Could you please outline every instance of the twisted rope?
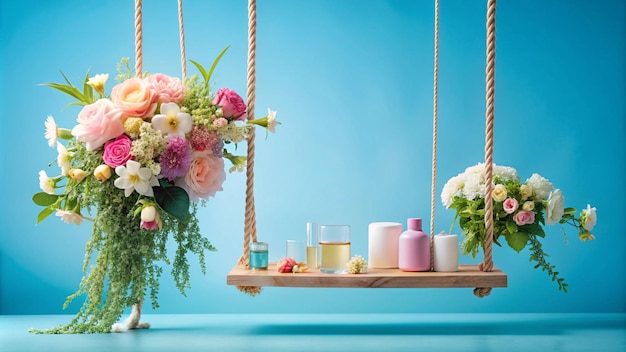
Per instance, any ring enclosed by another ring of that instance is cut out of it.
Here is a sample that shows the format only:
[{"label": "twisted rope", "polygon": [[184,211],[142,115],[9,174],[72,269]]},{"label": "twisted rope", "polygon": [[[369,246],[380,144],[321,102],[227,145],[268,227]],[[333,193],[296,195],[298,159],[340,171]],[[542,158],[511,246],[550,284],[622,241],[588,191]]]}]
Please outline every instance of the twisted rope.
[{"label": "twisted rope", "polygon": [[184,30],[183,13],[182,0],[178,0],[178,15],[179,25],[180,43],[181,61],[182,75],[182,79],[184,83],[186,76],[186,71],[187,73],[186,65],[185,42]]},{"label": "twisted rope", "polygon": [[142,77],[142,69],[143,65],[142,58],[143,60],[142,53],[142,0],[135,0],[135,69],[137,77]]},{"label": "twisted rope", "polygon": [[[244,234],[244,247],[242,256],[239,261],[240,265],[249,265],[249,245],[251,241],[257,242],[256,229],[256,218],[253,189],[254,185],[255,128],[251,127],[247,142],[246,179],[245,221]],[[247,76],[247,110],[248,120],[253,120],[255,107],[256,59],[256,0],[249,0],[248,5],[248,63]],[[261,292],[261,288],[256,286],[236,286],[240,291],[248,294],[254,296]]]},{"label": "twisted rope", "polygon": [[[487,23],[487,38],[486,42],[487,48],[486,71],[486,126],[485,149],[485,227],[484,252],[484,261],[478,266],[481,271],[488,272],[493,270],[492,246],[494,233],[492,193],[493,172],[493,145],[494,123],[495,70],[495,24],[496,0],[488,0]],[[491,292],[491,288],[476,288],[473,293],[479,297],[483,297],[487,295]]]},{"label": "twisted rope", "polygon": [[438,72],[439,50],[439,0],[435,0],[434,41],[434,67],[433,90],[433,130],[432,153],[431,178],[431,207],[430,230],[431,237],[430,256],[430,266],[433,271],[434,269],[434,244],[435,224],[436,184],[437,146],[438,124]]}]

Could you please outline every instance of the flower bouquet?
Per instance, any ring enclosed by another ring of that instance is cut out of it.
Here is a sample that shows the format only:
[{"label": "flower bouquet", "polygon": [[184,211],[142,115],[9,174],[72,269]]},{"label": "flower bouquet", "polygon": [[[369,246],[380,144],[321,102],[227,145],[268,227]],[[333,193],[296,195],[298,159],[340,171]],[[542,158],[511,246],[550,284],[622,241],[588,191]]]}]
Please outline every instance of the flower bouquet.
[{"label": "flower bouquet", "polygon": [[[201,270],[205,272],[205,251],[216,251],[209,240],[201,235],[197,216],[198,206],[220,191],[226,177],[224,158],[232,163],[231,171],[245,169],[245,157],[232,155],[226,147],[245,141],[255,124],[273,131],[276,125],[275,112],[270,110],[268,116],[254,120],[247,120],[247,108],[242,98],[232,90],[223,88],[212,94],[209,84],[212,72],[227,48],[220,53],[209,71],[192,60],[200,72],[185,81],[160,73],[135,77],[126,58],[118,66],[118,81],[109,94],[104,93],[108,74],[86,75],[80,90],[64,76],[66,83],[49,83],[43,84],[67,94],[76,99],[68,105],[82,106],[72,130],[59,127],[50,115],[45,123],[48,145],[57,149],[56,163],[60,168],[60,175],[49,177],[44,169],[38,174],[42,191],[33,195],[33,202],[45,208],[38,214],[37,223],[54,214],[65,222],[80,225],[85,219],[93,222],[91,237],[87,243],[83,269],[86,273],[77,291],[66,300],[64,308],[76,297],[86,295],[80,311],[69,324],[40,332],[61,333],[109,332],[128,306],[140,310],[142,302],[149,296],[154,308],[158,308],[159,279],[163,270],[159,262],[170,264],[176,285],[182,294],[190,287],[188,253],[197,254]],[[170,234],[178,246],[172,261],[167,255],[166,246]],[[137,327],[138,319],[127,327]]]},{"label": "flower bouquet", "polygon": [[[530,260],[536,262],[535,268],[541,268],[559,285],[559,289],[567,293],[567,284],[551,264],[546,260],[547,254],[543,251],[540,239],[545,237],[543,226],[557,223],[571,225],[577,229],[580,240],[587,241],[595,238],[591,232],[597,221],[596,209],[589,205],[576,216],[576,208],[564,208],[564,198],[560,189],[556,189],[547,179],[536,173],[522,183],[515,168],[493,164],[493,187],[492,191],[494,230],[494,243],[501,246],[502,237],[510,247],[519,252],[530,244]],[[452,178],[444,185],[441,195],[444,206],[457,210],[454,221],[458,220],[465,237],[461,244],[463,253],[475,256],[484,245],[485,221],[485,165],[480,163],[467,169],[462,173]]]}]

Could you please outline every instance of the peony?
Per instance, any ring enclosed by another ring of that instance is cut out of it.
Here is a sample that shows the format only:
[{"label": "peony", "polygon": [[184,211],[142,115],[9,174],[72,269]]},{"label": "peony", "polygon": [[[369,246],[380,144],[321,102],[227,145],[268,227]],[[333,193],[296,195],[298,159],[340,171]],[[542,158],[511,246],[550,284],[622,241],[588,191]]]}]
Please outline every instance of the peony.
[{"label": "peony", "polygon": [[234,91],[230,89],[226,88],[219,89],[212,102],[213,105],[217,105],[221,107],[224,117],[233,119],[238,120],[244,120],[247,118],[246,109],[246,105],[242,98]]},{"label": "peony", "polygon": [[85,143],[87,150],[91,151],[100,147],[109,140],[117,137],[124,133],[124,128],[122,120],[121,122],[122,111],[115,106],[109,99],[98,99],[95,103],[85,106],[78,115],[77,120],[79,124],[72,129],[72,134],[80,141]]},{"label": "peony", "polygon": [[283,257],[278,261],[277,266],[277,271],[281,273],[291,273],[293,269],[293,267],[297,265],[297,263],[295,259],[290,257]]},{"label": "peony", "polygon": [[590,231],[593,229],[597,222],[596,208],[595,207],[591,208],[589,204],[588,204],[586,209],[583,209],[580,216],[582,226],[586,229],[584,230]]},{"label": "peony", "polygon": [[113,87],[111,94],[111,99],[116,106],[122,111],[125,117],[135,117],[148,118],[153,116],[157,106],[158,95],[155,89],[140,78],[131,78]]},{"label": "peony", "polygon": [[536,173],[534,173],[526,182],[526,184],[530,185],[535,194],[535,200],[541,200],[545,199],[552,190],[554,186],[545,178]]},{"label": "peony", "polygon": [[528,211],[522,210],[518,212],[513,216],[513,219],[518,226],[520,226],[534,223],[535,219],[535,213],[531,211]]},{"label": "peony", "polygon": [[492,196],[494,200],[498,202],[503,202],[506,198],[507,200],[507,191],[504,185],[500,184],[496,184],[498,185],[495,185],[492,192]]},{"label": "peony", "polygon": [[158,99],[158,103],[164,104],[165,103],[181,103],[184,98],[184,92],[186,88],[183,84],[180,79],[160,73],[156,73],[145,78],[146,83],[153,89],[156,91]]},{"label": "peony", "polygon": [[519,205],[518,201],[514,198],[508,198],[504,201],[503,206],[504,210],[507,214],[511,214],[515,212],[518,209]]},{"label": "peony", "polygon": [[564,198],[560,190],[557,189],[551,192],[547,201],[546,212],[546,224],[550,225],[554,224],[560,220],[564,213]]},{"label": "peony", "polygon": [[131,151],[132,142],[130,138],[124,134],[122,134],[114,140],[110,141],[105,144],[104,150],[103,159],[106,164],[112,168],[116,168],[118,166],[127,164],[125,163],[132,158]]},{"label": "peony", "polygon": [[192,160],[186,175],[176,180],[176,185],[181,187],[187,191],[191,200],[197,202],[199,198],[206,199],[209,197],[214,196],[216,192],[222,190],[222,184],[226,178],[226,174],[224,170],[224,159],[214,156],[212,150],[205,150],[203,151],[193,151],[191,156]]}]

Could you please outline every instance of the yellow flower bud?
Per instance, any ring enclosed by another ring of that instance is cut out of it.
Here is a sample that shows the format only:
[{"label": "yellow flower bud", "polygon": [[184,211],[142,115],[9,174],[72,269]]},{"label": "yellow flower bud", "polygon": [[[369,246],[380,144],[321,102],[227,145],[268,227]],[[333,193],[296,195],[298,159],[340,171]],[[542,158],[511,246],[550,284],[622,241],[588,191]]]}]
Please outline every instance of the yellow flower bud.
[{"label": "yellow flower bud", "polygon": [[78,182],[82,181],[86,176],[87,174],[84,170],[80,169],[70,169],[68,173],[70,177],[74,180]]},{"label": "yellow flower bud", "polygon": [[520,187],[521,194],[522,198],[522,200],[528,199],[532,194],[533,191],[532,186],[531,186],[527,184],[522,184]]},{"label": "yellow flower bud", "polygon": [[492,192],[492,196],[495,201],[499,202],[503,202],[507,197],[507,191],[504,185],[500,184],[496,184]]},{"label": "yellow flower bud", "polygon": [[523,203],[523,210],[528,211],[533,211],[534,209],[534,202],[532,201],[527,201]]},{"label": "yellow flower bud", "polygon": [[105,94],[104,93],[104,85],[108,78],[108,74],[98,74],[88,79],[87,84],[91,86],[95,91],[101,95]]},{"label": "yellow flower bud", "polygon": [[111,169],[108,165],[104,164],[97,166],[94,171],[94,175],[99,181],[104,182],[108,180],[111,176],[112,174]]}]

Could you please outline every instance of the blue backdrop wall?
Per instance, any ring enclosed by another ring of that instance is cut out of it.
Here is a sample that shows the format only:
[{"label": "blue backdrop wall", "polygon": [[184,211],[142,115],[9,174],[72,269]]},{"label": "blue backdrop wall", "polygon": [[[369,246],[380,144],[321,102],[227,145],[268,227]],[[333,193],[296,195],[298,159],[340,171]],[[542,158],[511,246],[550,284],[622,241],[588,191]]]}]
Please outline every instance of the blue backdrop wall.
[{"label": "blue backdrop wall", "polygon": [[[478,300],[469,289],[305,289],[269,288],[253,299],[226,285],[226,276],[242,252],[245,175],[229,174],[223,190],[200,211],[202,231],[220,251],[208,255],[206,276],[193,264],[192,288],[182,297],[167,274],[163,276],[159,313],[494,312],[626,312],[625,245],[622,202],[625,198],[625,5],[623,1],[513,1],[498,3],[497,20],[495,163],[516,167],[523,179],[537,171],[563,190],[567,206],[584,207],[589,203],[598,209],[597,241],[581,243],[573,231],[565,238],[559,225],[548,227],[544,248],[569,284],[570,292],[564,295],[544,272],[532,269],[527,249],[518,255],[509,248],[494,248],[494,262],[509,275],[509,289],[495,289],[489,297]],[[270,243],[271,261],[283,256],[285,239],[304,238],[306,221],[352,225],[353,253],[367,254],[367,224],[377,221],[405,222],[407,217],[430,218],[430,164],[432,149],[433,1],[378,1],[336,0],[305,1],[258,1],[257,116],[270,106],[283,124],[266,140],[259,132],[256,159],[256,205],[259,237]],[[1,157],[0,314],[39,314],[77,312],[79,301],[62,311],[62,303],[79,285],[85,241],[90,237],[90,224],[66,225],[53,216],[35,227],[39,207],[32,204],[31,195],[39,191],[38,172],[57,156],[43,138],[45,117],[52,114],[61,126],[73,127],[78,109],[64,107],[69,98],[38,84],[62,81],[59,70],[78,83],[87,72],[115,74],[119,59],[134,56],[134,1],[68,1],[4,0],[0,2],[0,129]],[[440,104],[438,194],[446,180],[483,159],[484,123],[485,2],[481,1],[443,0],[441,4],[440,43]],[[184,3],[187,57],[208,65],[225,46],[232,46],[213,75],[216,86],[246,92],[247,1],[188,0]],[[176,1],[147,1],[144,5],[144,69],[180,77]],[[436,231],[449,230],[454,214],[437,202]],[[462,256],[461,263],[478,262]]]}]

